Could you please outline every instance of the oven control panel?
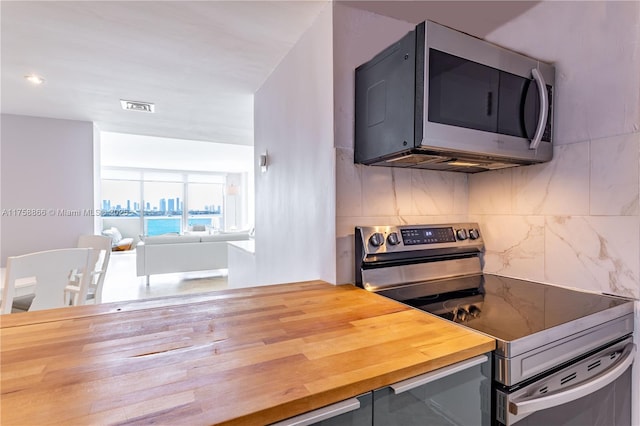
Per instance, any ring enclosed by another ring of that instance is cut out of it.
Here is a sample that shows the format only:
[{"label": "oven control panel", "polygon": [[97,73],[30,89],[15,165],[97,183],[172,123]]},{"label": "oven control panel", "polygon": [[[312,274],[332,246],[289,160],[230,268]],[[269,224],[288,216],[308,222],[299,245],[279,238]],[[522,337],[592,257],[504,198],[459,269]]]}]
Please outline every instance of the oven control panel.
[{"label": "oven control panel", "polygon": [[[405,245],[431,244],[442,243],[452,243],[456,241],[456,234],[452,227],[429,227],[427,228],[411,228],[401,229],[402,239]],[[464,230],[458,230],[466,233]]]},{"label": "oven control panel", "polygon": [[467,248],[483,249],[483,243],[478,224],[474,223],[456,223],[452,224],[422,225],[356,227],[356,242],[365,253],[405,252],[410,251],[449,248],[450,249]]}]

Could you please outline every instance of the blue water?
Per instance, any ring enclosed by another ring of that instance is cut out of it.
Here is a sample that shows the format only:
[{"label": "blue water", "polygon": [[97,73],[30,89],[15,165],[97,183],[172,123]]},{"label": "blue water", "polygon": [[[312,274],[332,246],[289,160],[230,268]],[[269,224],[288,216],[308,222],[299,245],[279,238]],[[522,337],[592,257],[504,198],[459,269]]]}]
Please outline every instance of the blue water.
[{"label": "blue water", "polygon": [[[169,233],[181,233],[181,217],[172,217],[170,218],[146,218],[146,235],[148,236],[159,235]],[[211,218],[189,218],[188,222],[189,226],[196,224],[207,225],[211,225]]]}]

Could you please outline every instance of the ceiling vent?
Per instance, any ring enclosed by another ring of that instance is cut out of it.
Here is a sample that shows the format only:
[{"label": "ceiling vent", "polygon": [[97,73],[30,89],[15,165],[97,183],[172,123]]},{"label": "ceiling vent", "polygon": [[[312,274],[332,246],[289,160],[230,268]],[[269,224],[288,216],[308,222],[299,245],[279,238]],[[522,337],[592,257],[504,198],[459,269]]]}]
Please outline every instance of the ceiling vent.
[{"label": "ceiling vent", "polygon": [[155,113],[155,105],[151,103],[136,101],[120,100],[122,108],[125,110],[136,111],[151,113]]}]

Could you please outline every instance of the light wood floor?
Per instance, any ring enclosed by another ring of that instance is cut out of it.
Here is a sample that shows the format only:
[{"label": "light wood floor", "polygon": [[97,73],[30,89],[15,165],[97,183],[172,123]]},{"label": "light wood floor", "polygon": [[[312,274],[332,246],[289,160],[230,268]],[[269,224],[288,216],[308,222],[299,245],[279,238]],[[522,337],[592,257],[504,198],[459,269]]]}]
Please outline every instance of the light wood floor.
[{"label": "light wood floor", "polygon": [[135,251],[129,252],[114,252],[111,256],[105,279],[102,299],[103,303],[116,301],[133,300],[219,290],[227,288],[227,270],[221,270],[152,275],[150,279],[150,285],[146,286],[146,277],[136,277],[136,260]]}]

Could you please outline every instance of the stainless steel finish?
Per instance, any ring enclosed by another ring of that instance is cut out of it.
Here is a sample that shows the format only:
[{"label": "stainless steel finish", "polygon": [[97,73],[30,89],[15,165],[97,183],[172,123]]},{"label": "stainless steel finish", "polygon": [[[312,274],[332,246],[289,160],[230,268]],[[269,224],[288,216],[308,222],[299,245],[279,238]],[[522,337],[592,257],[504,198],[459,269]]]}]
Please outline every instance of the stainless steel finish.
[{"label": "stainless steel finish", "polygon": [[345,413],[356,410],[360,408],[360,402],[357,398],[353,398],[315,410],[272,424],[271,426],[302,426],[309,425],[332,418]]},{"label": "stainless steel finish", "polygon": [[476,357],[441,368],[435,371],[418,376],[390,385],[396,395],[411,390],[415,388],[435,381],[450,375],[473,367],[484,363],[488,361],[488,357],[485,355],[481,355]]},{"label": "stainless steel finish", "polygon": [[632,338],[628,338],[599,352],[546,377],[510,394],[498,390],[497,396],[500,401],[497,417],[503,423],[509,426],[536,412],[561,405],[581,398],[593,393],[618,379],[632,365],[636,351],[636,347],[632,342]]},{"label": "stainless steel finish", "polygon": [[[536,150],[529,149],[531,143],[527,139],[436,123],[428,122],[428,102],[424,101],[423,139],[420,148],[431,151],[435,155],[449,156],[461,158],[457,153],[482,153],[484,158],[492,158],[497,163],[504,159],[503,163],[511,163],[516,160],[530,162],[543,162],[551,160],[553,155],[553,147],[551,142],[542,141]],[[531,74],[531,70],[535,68],[546,81],[555,81],[555,71],[553,66],[521,55],[492,44],[426,20],[424,52],[425,58],[429,58],[429,49],[434,48],[441,51],[528,78]],[[429,69],[426,65],[424,75],[424,100],[429,99]],[[473,163],[473,157],[468,162]]]},{"label": "stainless steel finish", "polygon": [[[451,243],[447,243],[405,246],[401,236],[401,230],[405,229],[446,228],[451,228],[455,231],[461,229],[467,230],[474,229],[477,231],[478,227],[477,223],[462,222],[462,223],[441,224],[429,225],[375,226],[368,226],[356,227],[361,231],[362,237],[362,242],[360,243],[363,247],[365,256],[386,253],[413,252],[420,250],[426,250],[430,252],[436,252],[442,249],[454,249],[459,252],[465,251],[472,252],[479,252],[484,246],[481,234],[474,240],[468,239],[464,241],[458,241]],[[383,245],[377,246],[370,243],[370,240],[377,232],[383,236]],[[384,244],[384,242],[392,233],[396,233],[399,238],[399,243],[395,245]]]},{"label": "stainless steel finish", "polygon": [[[432,280],[466,275],[481,274],[481,263],[478,257],[465,258],[448,260],[431,263],[420,263],[398,266],[394,266],[376,269],[362,270],[363,286],[366,290],[373,291],[377,291],[402,285],[415,284]],[[448,290],[451,291],[456,290],[454,287]]]},{"label": "stainless steel finish", "polygon": [[[628,368],[633,361],[635,347],[628,344],[634,331],[634,301],[625,298],[550,285],[496,275],[482,273],[483,240],[476,223],[458,223],[441,225],[356,227],[356,275],[361,278],[358,284],[369,290],[430,313],[438,315],[496,339],[496,349],[492,352],[494,399],[497,420],[509,425],[537,410],[583,399],[601,388],[600,394],[619,382],[627,383]],[[401,238],[400,244],[375,247],[368,243],[370,236],[377,232],[386,236],[395,231]],[[429,378],[425,376],[393,385],[397,394]],[[524,422],[556,414],[555,410],[539,412]],[[594,353],[615,358],[612,362],[597,357]],[[445,228],[444,232],[421,232],[433,228]]]},{"label": "stainless steel finish", "polygon": [[[494,353],[494,379],[500,383],[509,386],[516,384],[543,372],[559,364],[576,358],[611,341],[629,334],[633,332],[633,304],[629,303],[613,308],[617,313],[606,310],[588,317],[582,320],[572,322],[540,332],[522,339],[526,341],[527,352],[516,354],[509,350],[512,343],[517,347],[518,341],[510,342],[498,341],[497,349]],[[573,333],[568,330],[581,330]],[[629,308],[631,312],[624,314]],[[611,319],[617,315],[622,317]],[[526,347],[522,345],[519,349]]]},{"label": "stainless steel finish", "polygon": [[537,126],[536,131],[530,145],[530,149],[533,150],[537,149],[542,139],[548,115],[548,98],[545,79],[535,67],[531,72],[538,87],[540,100],[540,114]]},{"label": "stainless steel finish", "polygon": [[392,246],[396,245],[400,243],[400,239],[398,236],[397,232],[391,232],[387,237],[387,243]]},{"label": "stainless steel finish", "polygon": [[[515,357],[522,354],[528,353],[534,349],[549,345],[556,345],[563,338],[567,336],[575,336],[577,331],[596,329],[610,322],[617,327],[622,327],[621,332],[633,332],[633,319],[629,320],[629,315],[633,316],[633,303],[625,303],[560,325],[535,333],[529,335],[525,337],[509,341],[497,340],[496,354],[507,357]],[[510,320],[505,317],[505,321]]]}]

